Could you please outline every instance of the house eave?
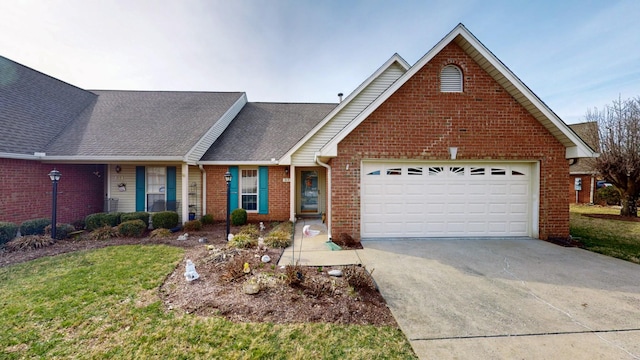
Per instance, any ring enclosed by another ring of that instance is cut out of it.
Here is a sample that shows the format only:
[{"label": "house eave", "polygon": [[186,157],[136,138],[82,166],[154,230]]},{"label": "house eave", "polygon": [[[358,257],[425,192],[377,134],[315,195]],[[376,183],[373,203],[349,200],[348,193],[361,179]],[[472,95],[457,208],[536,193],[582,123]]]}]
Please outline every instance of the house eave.
[{"label": "house eave", "polygon": [[196,165],[204,165],[202,166],[211,165],[233,166],[237,165],[242,166],[270,166],[285,165],[289,164],[281,164],[277,159],[274,161],[198,161]]}]

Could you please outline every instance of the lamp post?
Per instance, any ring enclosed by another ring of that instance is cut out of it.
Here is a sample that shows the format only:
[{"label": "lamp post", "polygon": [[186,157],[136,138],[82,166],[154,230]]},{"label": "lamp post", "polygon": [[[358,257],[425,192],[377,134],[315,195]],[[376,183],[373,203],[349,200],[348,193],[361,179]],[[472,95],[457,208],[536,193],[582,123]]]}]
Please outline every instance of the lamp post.
[{"label": "lamp post", "polygon": [[226,182],[227,188],[227,197],[226,218],[226,236],[227,242],[230,232],[230,183],[232,179],[232,174],[228,171],[227,171],[224,176]]},{"label": "lamp post", "polygon": [[57,184],[61,177],[61,173],[55,168],[48,174],[51,180],[53,185],[52,198],[52,222],[51,235],[52,239],[56,240],[57,221],[56,217],[57,213]]}]

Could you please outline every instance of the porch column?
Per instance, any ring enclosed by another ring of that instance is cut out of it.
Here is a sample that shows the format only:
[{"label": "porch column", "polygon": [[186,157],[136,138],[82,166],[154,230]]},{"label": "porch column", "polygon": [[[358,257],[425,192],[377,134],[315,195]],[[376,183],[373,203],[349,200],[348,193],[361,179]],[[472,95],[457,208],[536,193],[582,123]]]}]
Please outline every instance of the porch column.
[{"label": "porch column", "polygon": [[181,209],[182,216],[181,214],[183,224],[188,221],[189,207],[189,165],[186,163],[182,163],[181,176],[182,181],[181,182],[181,204],[182,210]]},{"label": "porch column", "polygon": [[290,170],[290,221],[295,222],[296,220],[295,216],[296,206],[296,197],[295,199],[296,191],[296,170],[294,165],[290,165]]}]

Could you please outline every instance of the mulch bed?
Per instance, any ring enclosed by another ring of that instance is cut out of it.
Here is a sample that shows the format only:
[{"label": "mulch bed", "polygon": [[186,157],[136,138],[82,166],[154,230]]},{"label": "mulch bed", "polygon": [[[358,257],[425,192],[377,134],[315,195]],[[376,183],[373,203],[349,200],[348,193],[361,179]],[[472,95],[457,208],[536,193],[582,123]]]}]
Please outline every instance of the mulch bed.
[{"label": "mulch bed", "polygon": [[[176,240],[182,232],[175,233],[173,237],[161,239],[115,238],[107,240],[90,240],[84,235],[77,239],[60,240],[50,246],[24,251],[10,251],[0,248],[0,267],[24,262],[43,257],[110,246],[142,244],[162,244],[185,248],[185,257],[166,278],[158,291],[167,311],[177,311],[204,316],[221,316],[237,322],[307,323],[312,322],[384,326],[398,326],[380,293],[376,290],[366,287],[355,289],[347,283],[344,277],[338,278],[328,276],[328,271],[343,267],[300,267],[304,279],[300,284],[287,285],[286,269],[276,265],[284,250],[264,248],[243,250],[226,248],[225,224],[207,225],[203,231],[191,233],[187,240]],[[236,256],[241,257],[243,262],[249,263],[251,271],[231,280],[228,262]],[[186,281],[184,275],[187,258],[194,262],[200,278],[191,282]],[[261,291],[257,294],[251,295],[245,294],[243,286],[251,278],[261,280]],[[269,255],[272,262],[261,264],[261,255]],[[206,243],[199,242],[199,238],[207,238]],[[232,228],[231,233],[237,232],[238,228]],[[360,269],[368,275],[365,269]]]},{"label": "mulch bed", "polygon": [[625,221],[634,222],[640,222],[640,217],[622,216],[618,214],[582,214],[582,216],[595,218],[611,220]]}]

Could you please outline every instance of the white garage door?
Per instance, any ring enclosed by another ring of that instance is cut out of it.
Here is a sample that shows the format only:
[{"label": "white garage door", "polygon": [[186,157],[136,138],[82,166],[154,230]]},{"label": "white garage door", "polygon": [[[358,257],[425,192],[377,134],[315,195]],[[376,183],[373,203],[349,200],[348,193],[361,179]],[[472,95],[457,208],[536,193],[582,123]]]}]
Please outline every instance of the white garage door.
[{"label": "white garage door", "polygon": [[363,162],[361,175],[362,187],[361,236],[365,238],[422,237],[477,237],[500,236],[530,236],[532,204],[532,166],[528,164],[508,164],[502,163],[470,164],[394,163]]}]

